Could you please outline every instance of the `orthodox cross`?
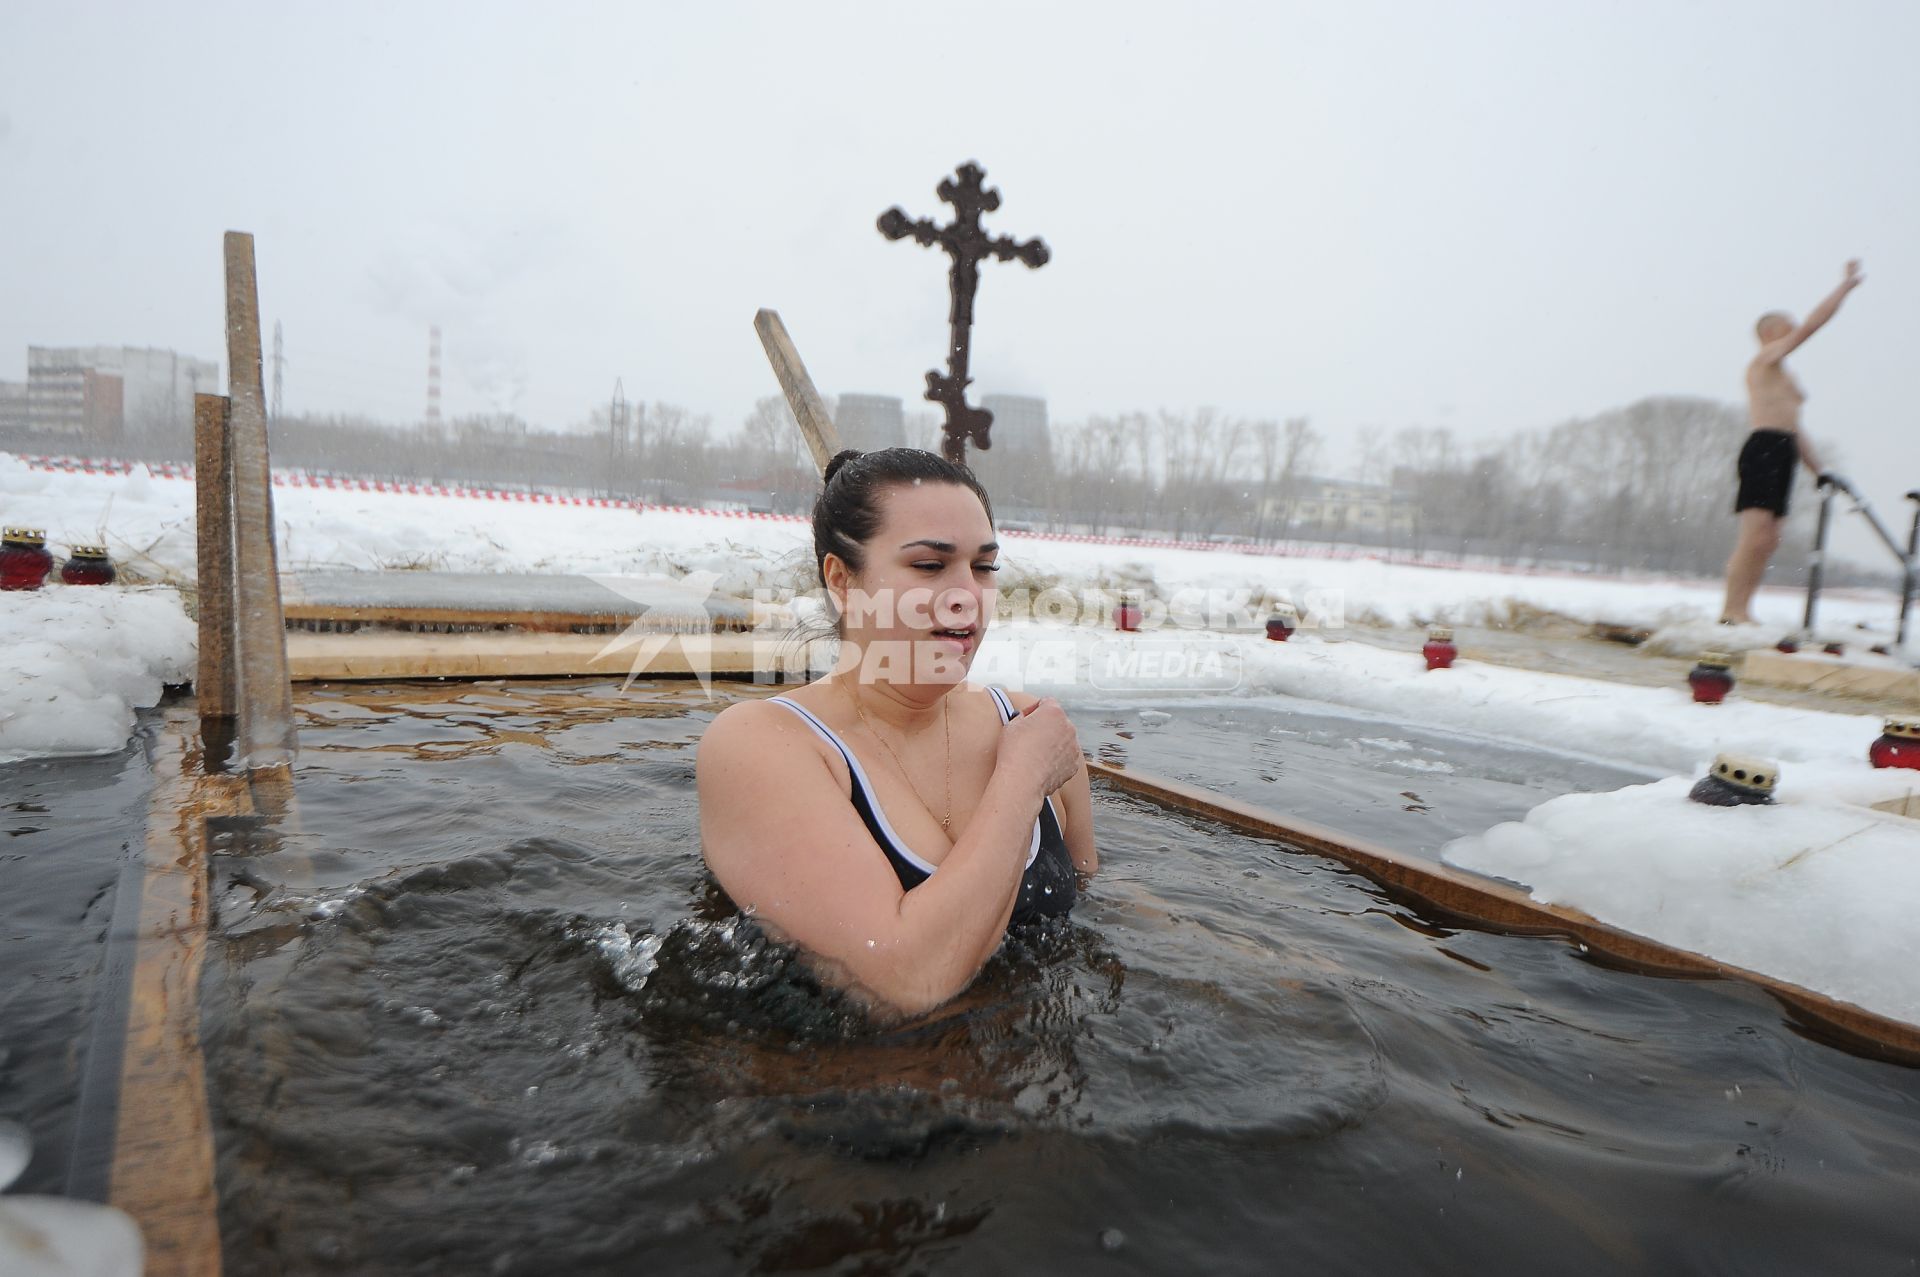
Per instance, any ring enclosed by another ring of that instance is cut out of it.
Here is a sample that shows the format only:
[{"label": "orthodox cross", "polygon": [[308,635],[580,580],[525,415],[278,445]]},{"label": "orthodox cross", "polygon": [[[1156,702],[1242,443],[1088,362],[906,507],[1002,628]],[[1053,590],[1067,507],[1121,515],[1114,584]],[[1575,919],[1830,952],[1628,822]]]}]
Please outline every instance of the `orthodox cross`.
[{"label": "orthodox cross", "polygon": [[991,238],[980,228],[980,214],[999,209],[1000,192],[983,186],[984,171],[971,161],[958,167],[955,178],[942,179],[936,190],[940,199],[954,206],[955,221],[942,228],[929,219],[909,220],[901,207],[893,207],[878,217],[878,229],[890,241],[911,236],[924,247],[937,243],[953,258],[950,274],[950,345],[947,375],[928,370],[925,399],[945,405],[942,452],[949,460],[964,464],[968,439],[981,449],[988,449],[992,413],[968,404],[970,332],[980,259],[991,255],[1004,262],[1017,257],[1032,269],[1041,267],[1051,258],[1047,246],[1037,237],[1022,244],[1007,236]]}]

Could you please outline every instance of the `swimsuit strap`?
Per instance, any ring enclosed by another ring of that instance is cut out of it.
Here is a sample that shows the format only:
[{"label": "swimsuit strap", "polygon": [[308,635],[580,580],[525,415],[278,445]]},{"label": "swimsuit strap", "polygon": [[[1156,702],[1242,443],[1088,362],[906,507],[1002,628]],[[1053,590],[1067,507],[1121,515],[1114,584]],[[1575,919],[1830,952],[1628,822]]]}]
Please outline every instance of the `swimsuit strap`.
[{"label": "swimsuit strap", "polygon": [[[1001,713],[1003,726],[1018,716],[1007,694],[997,686],[988,685],[985,689],[994,700]],[[1036,817],[1033,834],[1025,864],[1031,866],[1039,853],[1043,831],[1041,819]],[[1059,818],[1053,811],[1053,800],[1049,797],[1042,802],[1042,814],[1053,815],[1056,826]]]},{"label": "swimsuit strap", "polygon": [[[877,793],[859,761],[849,746],[817,717],[798,703],[783,695],[768,698],[769,703],[780,704],[798,715],[822,738],[838,750],[846,762],[858,793],[854,795],[855,805],[871,811],[877,837],[902,859],[925,874],[931,875],[937,867],[915,854],[889,823],[877,798]],[[1042,821],[1036,816],[1025,864],[1031,866],[1039,852],[1042,839]],[[993,697],[1003,716],[1003,724],[1016,715],[1011,703],[1000,689],[991,686],[986,689]],[[1051,813],[1052,803],[1050,799],[1042,803],[1043,813]]]},{"label": "swimsuit strap", "polygon": [[877,798],[877,793],[853,751],[820,719],[796,702],[784,696],[768,697],[769,703],[779,704],[801,717],[819,736],[839,751],[846,763],[856,789],[855,806],[871,813],[877,829],[873,830],[884,846],[924,874],[930,875],[938,868],[913,852],[890,824]]}]

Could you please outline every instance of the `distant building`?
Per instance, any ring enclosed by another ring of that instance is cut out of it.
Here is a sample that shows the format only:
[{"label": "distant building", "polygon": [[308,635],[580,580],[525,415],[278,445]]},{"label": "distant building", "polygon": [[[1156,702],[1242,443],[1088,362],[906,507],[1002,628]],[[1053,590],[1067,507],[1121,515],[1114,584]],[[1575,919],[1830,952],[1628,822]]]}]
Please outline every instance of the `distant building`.
[{"label": "distant building", "polygon": [[0,382],[0,430],[23,431],[28,428],[28,388],[26,383]]},{"label": "distant building", "polygon": [[97,440],[116,440],[130,436],[191,438],[194,394],[222,391],[218,364],[181,355],[169,350],[120,347],[60,348],[28,347],[27,424],[31,430]]},{"label": "distant building", "polygon": [[983,451],[969,446],[968,462],[994,501],[996,515],[1030,516],[1047,510],[1054,473],[1047,405],[1043,397],[991,394],[981,396],[980,405],[994,415],[989,434],[992,447]]},{"label": "distant building", "polygon": [[1345,533],[1410,535],[1418,528],[1419,512],[1414,497],[1387,485],[1346,480],[1304,477],[1297,481],[1293,495],[1268,500],[1264,512],[1266,519],[1282,527],[1321,535],[1336,535]]},{"label": "distant building", "polygon": [[843,447],[867,451],[903,446],[906,441],[902,400],[896,397],[865,394],[844,394],[838,397],[834,412],[835,423]]}]

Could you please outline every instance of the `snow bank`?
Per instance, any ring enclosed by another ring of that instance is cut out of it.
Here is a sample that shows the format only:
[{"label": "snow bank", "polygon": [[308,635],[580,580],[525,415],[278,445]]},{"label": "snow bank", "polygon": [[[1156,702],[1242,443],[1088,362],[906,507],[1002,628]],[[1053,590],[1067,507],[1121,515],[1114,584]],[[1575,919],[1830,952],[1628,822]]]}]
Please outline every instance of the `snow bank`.
[{"label": "snow bank", "polygon": [[[1783,761],[1859,762],[1881,730],[1881,717],[1801,709],[1736,699],[1718,706],[1693,705],[1688,689],[1638,687],[1463,660],[1449,670],[1427,671],[1420,655],[1302,633],[1286,643],[1214,631],[1170,629],[1132,635],[1033,621],[1001,623],[991,628],[974,665],[974,678],[1073,700],[1115,696],[1182,698],[1198,694],[1281,695],[1373,711],[1401,721],[1497,738],[1664,771],[1684,772],[1721,751],[1753,753]],[[1168,659],[1151,664],[1128,655],[1164,651]]]},{"label": "snow bank", "polygon": [[[1659,628],[1647,638],[1643,649],[1662,655],[1692,660],[1707,649],[1736,654],[1752,650],[1773,648],[1784,636],[1801,640],[1801,651],[1816,650],[1815,644],[1836,641],[1844,644],[1850,659],[1876,660],[1870,649],[1877,644],[1891,648],[1896,637],[1897,601],[1890,597],[1883,609],[1872,592],[1848,591],[1845,596],[1823,592],[1817,612],[1813,642],[1807,642],[1802,628],[1803,612],[1797,608],[1790,623],[1776,619],[1764,624],[1722,625],[1711,619],[1687,620]],[[1910,640],[1910,652],[1920,660],[1920,640]],[[1862,617],[1860,604],[1871,603]],[[1844,622],[1833,619],[1835,615],[1845,618]]]},{"label": "snow bank", "polygon": [[1912,966],[1912,923],[1920,911],[1920,821],[1873,811],[1868,804],[1920,791],[1920,772],[1873,770],[1858,762],[1790,765],[1782,770],[1776,805],[1717,809],[1687,801],[1690,776],[1604,793],[1567,795],[1544,803],[1524,818],[1448,844],[1441,855],[1450,865],[1519,882],[1540,902],[1571,906],[1629,931],[1813,989],[1895,1018],[1920,1024],[1920,985]]},{"label": "snow bank", "polygon": [[178,592],[170,587],[64,587],[54,584],[37,591],[0,593],[0,764],[34,756],[110,753],[123,747],[133,727],[133,708],[157,704],[164,684],[192,681],[196,648],[196,629],[183,610]]}]

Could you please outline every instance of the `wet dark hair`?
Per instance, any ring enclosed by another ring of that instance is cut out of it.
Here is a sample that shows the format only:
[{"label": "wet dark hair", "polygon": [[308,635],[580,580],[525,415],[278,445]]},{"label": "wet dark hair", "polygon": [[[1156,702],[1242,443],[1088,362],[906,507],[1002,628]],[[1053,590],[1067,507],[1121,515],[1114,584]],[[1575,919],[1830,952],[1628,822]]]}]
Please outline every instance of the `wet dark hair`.
[{"label": "wet dark hair", "polygon": [[896,447],[865,453],[849,449],[836,454],[825,469],[823,490],[813,506],[812,524],[816,569],[824,586],[824,560],[829,553],[837,554],[856,573],[863,567],[863,545],[876,533],[881,522],[880,495],[893,486],[932,482],[964,486],[978,497],[991,524],[993,516],[990,498],[973,471],[934,453],[916,448]]}]

